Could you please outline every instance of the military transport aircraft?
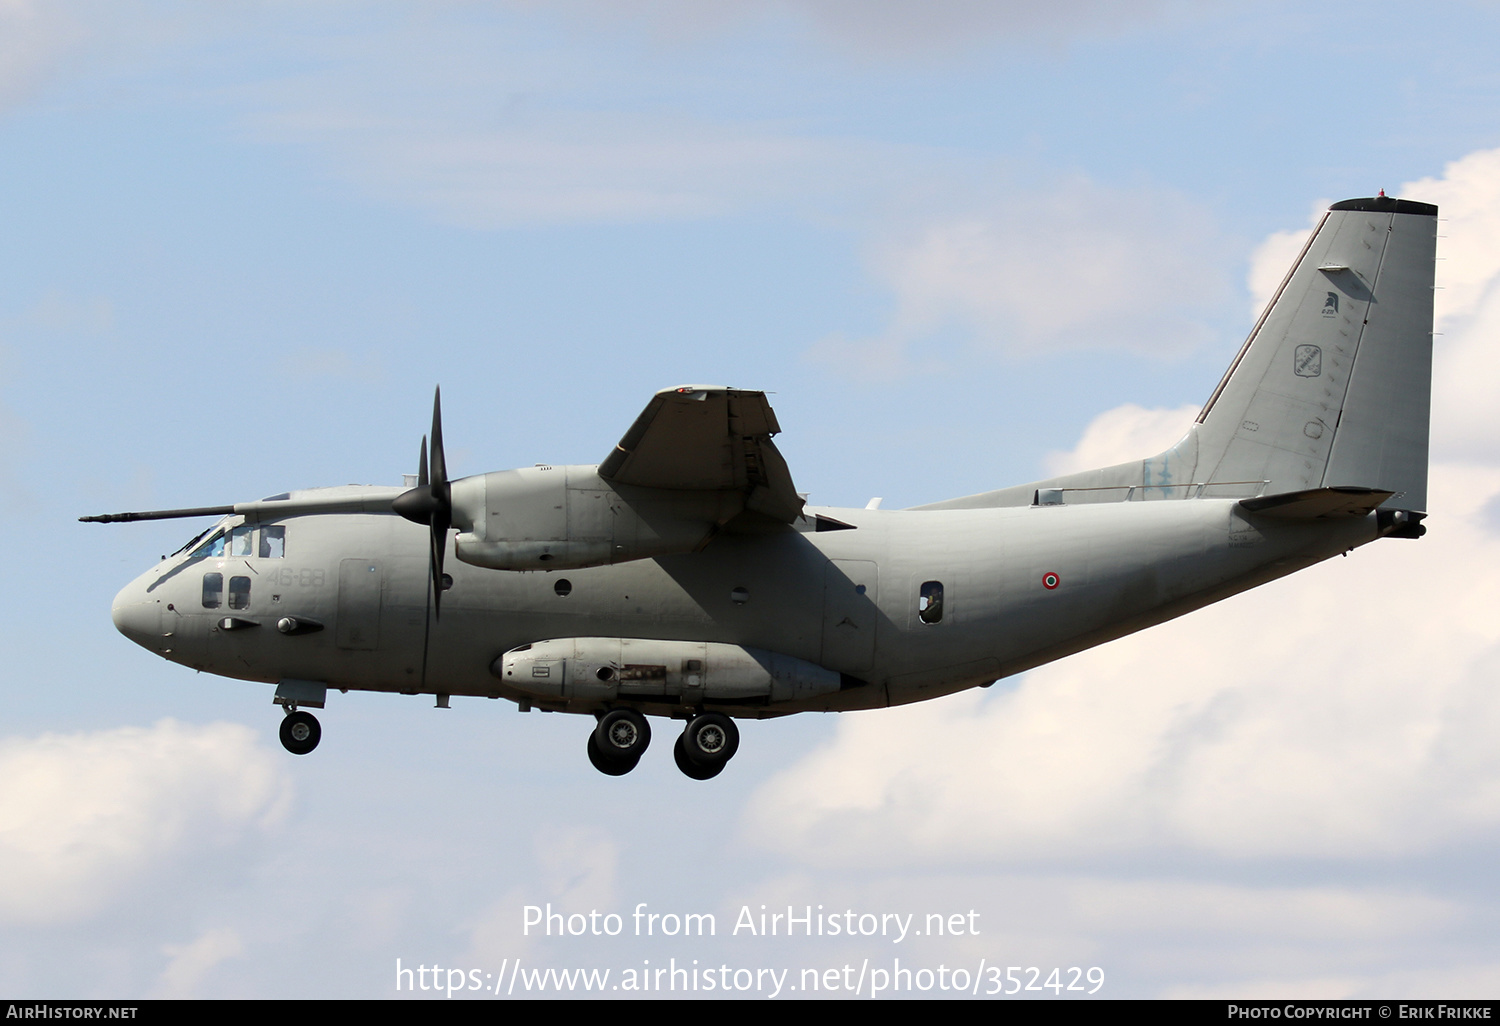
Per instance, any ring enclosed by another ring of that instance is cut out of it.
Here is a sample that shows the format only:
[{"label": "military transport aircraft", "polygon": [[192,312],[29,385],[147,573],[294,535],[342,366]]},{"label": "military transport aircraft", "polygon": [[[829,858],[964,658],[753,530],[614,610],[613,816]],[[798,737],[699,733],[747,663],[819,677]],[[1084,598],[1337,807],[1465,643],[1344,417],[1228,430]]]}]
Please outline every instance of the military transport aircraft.
[{"label": "military transport aircraft", "polygon": [[809,508],[771,439],[781,429],[763,392],[693,385],[661,390],[598,466],[537,466],[448,480],[438,396],[418,473],[403,487],[314,488],[228,506],[83,517],[90,522],[216,516],[223,519],[121,590],[112,617],[126,637],[167,659],[224,676],[274,684],[285,748],[306,755],[322,736],[316,717],[330,688],[434,695],[442,708],[452,695],[506,698],[521,708],[593,715],[586,752],[599,771],[618,776],[635,768],[652,738],[648,715],[684,721],[673,756],[689,778],[713,778],[738,749],[736,719],[873,708],[920,701],[981,685],[1145,628],[1383,537],[1417,538],[1425,531],[1436,206],[1381,196],[1332,205],[1186,436],[1166,451],[1142,460],[903,510]]}]

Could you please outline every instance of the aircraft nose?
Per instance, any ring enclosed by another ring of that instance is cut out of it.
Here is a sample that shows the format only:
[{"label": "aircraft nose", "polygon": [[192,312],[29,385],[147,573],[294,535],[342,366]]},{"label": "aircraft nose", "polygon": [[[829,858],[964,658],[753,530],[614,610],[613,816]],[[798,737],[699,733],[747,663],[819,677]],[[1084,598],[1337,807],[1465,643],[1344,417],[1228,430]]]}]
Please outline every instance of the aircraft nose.
[{"label": "aircraft nose", "polygon": [[125,637],[142,646],[154,649],[161,640],[161,603],[145,595],[140,588],[133,584],[121,590],[116,596],[112,605],[112,619],[116,627]]}]

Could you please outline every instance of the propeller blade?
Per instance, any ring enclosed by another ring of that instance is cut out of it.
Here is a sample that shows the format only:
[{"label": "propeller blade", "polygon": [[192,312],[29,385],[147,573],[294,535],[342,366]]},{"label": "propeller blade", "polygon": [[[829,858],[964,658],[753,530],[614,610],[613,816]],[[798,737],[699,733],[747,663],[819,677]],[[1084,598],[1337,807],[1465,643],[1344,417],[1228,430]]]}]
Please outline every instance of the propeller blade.
[{"label": "propeller blade", "polygon": [[440,403],[440,386],[435,392],[433,413],[431,467],[433,494],[437,499],[439,485],[443,490],[443,500],[447,498],[447,478],[445,457],[442,437]]},{"label": "propeller blade", "polygon": [[[431,439],[430,461],[427,435],[422,439],[417,486],[404,492],[392,502],[392,509],[407,520],[429,526],[429,573],[431,584],[431,607],[434,620],[438,619],[443,588],[443,569],[448,533],[452,525],[452,502],[442,438],[440,392],[440,388],[435,390]],[[424,670],[425,674],[426,642],[424,637]]]},{"label": "propeller blade", "polygon": [[434,620],[440,620],[441,595],[443,591],[443,570],[448,528],[446,520],[440,523],[435,515],[430,533],[430,567],[432,579],[432,588]]},{"label": "propeller blade", "polygon": [[430,474],[431,511],[429,521],[434,621],[440,620],[441,595],[443,590],[443,570],[448,533],[452,520],[451,492],[447,475],[445,454],[442,437],[440,386],[435,388],[433,414]]}]

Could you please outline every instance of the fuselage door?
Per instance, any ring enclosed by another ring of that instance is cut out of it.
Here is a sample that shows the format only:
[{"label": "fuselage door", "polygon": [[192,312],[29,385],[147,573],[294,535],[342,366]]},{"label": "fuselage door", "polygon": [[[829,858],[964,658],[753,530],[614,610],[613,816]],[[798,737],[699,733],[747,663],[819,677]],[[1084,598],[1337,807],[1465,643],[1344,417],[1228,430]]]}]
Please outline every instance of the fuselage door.
[{"label": "fuselage door", "polygon": [[363,559],[345,559],[340,562],[340,573],[336,627],[336,643],[339,648],[354,650],[374,650],[379,643],[382,600],[382,574],[380,561]]}]

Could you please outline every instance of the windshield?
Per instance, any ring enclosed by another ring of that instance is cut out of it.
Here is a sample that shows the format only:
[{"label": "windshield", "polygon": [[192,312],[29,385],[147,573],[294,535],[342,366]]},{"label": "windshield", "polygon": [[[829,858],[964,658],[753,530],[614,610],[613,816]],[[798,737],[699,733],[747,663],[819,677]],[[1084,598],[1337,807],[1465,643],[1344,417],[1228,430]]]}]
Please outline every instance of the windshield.
[{"label": "windshield", "polygon": [[206,530],[188,541],[177,553],[191,549],[188,559],[222,558],[227,556],[269,558],[282,558],[285,553],[286,526],[282,525],[243,524],[231,527],[221,524]]},{"label": "windshield", "polygon": [[208,558],[225,556],[227,532],[221,529],[213,533],[211,537],[192,551],[190,558]]},{"label": "windshield", "polygon": [[207,535],[213,528],[212,526],[197,534],[191,538],[178,549],[173,552],[171,556],[175,556],[189,549]]}]

